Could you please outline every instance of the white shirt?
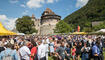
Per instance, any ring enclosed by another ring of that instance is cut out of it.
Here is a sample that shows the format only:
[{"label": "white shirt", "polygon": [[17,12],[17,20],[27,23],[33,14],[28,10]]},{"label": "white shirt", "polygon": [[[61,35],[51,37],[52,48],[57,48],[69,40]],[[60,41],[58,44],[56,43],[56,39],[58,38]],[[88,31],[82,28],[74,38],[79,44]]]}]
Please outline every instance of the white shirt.
[{"label": "white shirt", "polygon": [[43,44],[42,44],[38,46],[38,59],[41,60],[39,59],[45,57],[46,49],[45,45]]},{"label": "white shirt", "polygon": [[46,51],[48,54],[49,51],[48,47],[50,46],[48,44],[44,44],[45,46]]},{"label": "white shirt", "polygon": [[11,44],[14,44],[14,40],[12,38],[10,41]]},{"label": "white shirt", "polygon": [[21,47],[19,50],[20,55],[21,53],[21,58],[26,60],[30,60],[30,55],[31,53],[28,47],[26,46]]},{"label": "white shirt", "polygon": [[48,38],[47,37],[46,42],[49,44],[50,43]]}]

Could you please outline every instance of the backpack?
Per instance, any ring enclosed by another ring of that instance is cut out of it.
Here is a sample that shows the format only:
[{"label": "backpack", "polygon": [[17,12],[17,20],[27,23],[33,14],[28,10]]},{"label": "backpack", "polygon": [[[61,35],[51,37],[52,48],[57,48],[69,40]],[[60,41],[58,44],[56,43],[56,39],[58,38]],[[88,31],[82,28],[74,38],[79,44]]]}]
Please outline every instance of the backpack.
[{"label": "backpack", "polygon": [[10,53],[6,54],[4,50],[4,52],[5,55],[2,60],[14,60],[12,56],[11,55],[12,50]]}]

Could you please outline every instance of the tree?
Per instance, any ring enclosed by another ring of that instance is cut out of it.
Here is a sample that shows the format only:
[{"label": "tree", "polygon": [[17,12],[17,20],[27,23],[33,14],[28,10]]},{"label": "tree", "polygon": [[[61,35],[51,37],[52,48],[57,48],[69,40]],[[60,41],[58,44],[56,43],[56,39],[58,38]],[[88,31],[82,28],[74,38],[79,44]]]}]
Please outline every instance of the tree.
[{"label": "tree", "polygon": [[31,20],[31,17],[27,16],[23,16],[22,18],[18,18],[16,21],[16,28],[20,33],[31,34],[37,32],[37,31],[34,27],[33,29],[34,21]]},{"label": "tree", "polygon": [[84,27],[82,31],[85,32],[89,32],[87,33],[92,32],[92,29],[89,27]]},{"label": "tree", "polygon": [[54,30],[55,33],[68,33],[72,31],[72,28],[70,28],[70,25],[66,23],[62,20],[60,21],[56,24],[56,28]]}]

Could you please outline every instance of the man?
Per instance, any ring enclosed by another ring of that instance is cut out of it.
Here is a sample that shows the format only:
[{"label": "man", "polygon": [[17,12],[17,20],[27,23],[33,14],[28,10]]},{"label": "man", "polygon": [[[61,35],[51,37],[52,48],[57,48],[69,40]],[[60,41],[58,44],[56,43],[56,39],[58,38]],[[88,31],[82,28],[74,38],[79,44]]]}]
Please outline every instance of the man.
[{"label": "man", "polygon": [[5,50],[4,46],[5,45],[1,43],[0,46],[0,53]]},{"label": "man", "polygon": [[30,55],[31,53],[28,47],[27,47],[29,42],[27,40],[24,45],[25,46],[23,46],[19,49],[19,53],[21,58],[21,60],[30,60]]},{"label": "man", "polygon": [[101,44],[100,43],[99,41],[96,41],[96,43],[92,48],[92,53],[94,60],[100,60],[100,52],[101,54],[99,47],[97,47]]},{"label": "man", "polygon": [[6,44],[6,50],[5,50],[0,53],[0,60],[19,60],[18,56],[16,52],[16,50],[12,50],[11,47],[12,47],[10,43]]},{"label": "man", "polygon": [[43,45],[42,41],[39,41],[38,44],[39,44],[38,49],[38,60],[46,60],[46,49],[44,48],[46,48],[44,44]]},{"label": "man", "polygon": [[64,60],[65,58],[65,53],[67,56],[67,52],[65,50],[64,42],[62,42],[60,47],[58,47],[56,51],[58,53],[56,53],[58,57],[59,55],[59,59],[61,60]]},{"label": "man", "polygon": [[0,45],[6,45],[7,43],[5,38],[2,38],[1,42],[0,40]]}]

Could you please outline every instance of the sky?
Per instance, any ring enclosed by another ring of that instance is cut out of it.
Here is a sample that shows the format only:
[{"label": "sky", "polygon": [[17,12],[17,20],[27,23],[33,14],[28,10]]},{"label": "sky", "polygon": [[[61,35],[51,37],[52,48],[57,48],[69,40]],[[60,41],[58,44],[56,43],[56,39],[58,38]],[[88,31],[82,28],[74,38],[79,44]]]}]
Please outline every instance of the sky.
[{"label": "sky", "polygon": [[61,17],[62,21],[65,17],[74,12],[82,7],[87,4],[88,0],[0,0],[0,21],[4,26],[6,29],[11,30],[15,27],[15,23],[16,19],[21,18],[23,16],[27,15],[32,16],[33,13],[37,19],[38,17],[40,20],[41,15],[46,8],[49,8],[58,15],[60,15],[62,18]]}]

